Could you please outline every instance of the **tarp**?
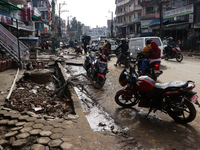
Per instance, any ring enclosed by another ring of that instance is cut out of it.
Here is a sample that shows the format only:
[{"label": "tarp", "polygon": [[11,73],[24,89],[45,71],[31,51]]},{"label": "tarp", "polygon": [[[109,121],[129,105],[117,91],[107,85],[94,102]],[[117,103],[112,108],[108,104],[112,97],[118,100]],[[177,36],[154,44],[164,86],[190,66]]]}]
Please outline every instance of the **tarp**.
[{"label": "tarp", "polygon": [[[148,26],[150,26],[160,24],[160,18],[157,18],[155,19],[148,24]],[[163,23],[169,21],[169,19],[163,19]]]}]

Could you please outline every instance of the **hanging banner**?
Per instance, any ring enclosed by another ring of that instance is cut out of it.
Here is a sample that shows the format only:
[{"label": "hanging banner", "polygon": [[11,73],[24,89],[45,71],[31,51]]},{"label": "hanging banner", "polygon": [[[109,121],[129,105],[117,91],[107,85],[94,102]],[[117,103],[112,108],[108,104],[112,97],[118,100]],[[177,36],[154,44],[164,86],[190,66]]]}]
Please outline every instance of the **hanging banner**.
[{"label": "hanging banner", "polygon": [[193,13],[194,12],[194,8],[192,3],[191,5],[190,5],[183,7],[167,11],[163,12],[163,19],[172,18],[178,16],[180,16]]},{"label": "hanging banner", "polygon": [[11,18],[3,15],[0,15],[0,22],[8,24],[13,25],[13,22]]},{"label": "hanging banner", "polygon": [[148,28],[149,23],[153,20],[141,20],[141,28]]},{"label": "hanging banner", "polygon": [[24,9],[23,14],[24,18],[24,22],[27,22],[32,21],[31,17],[32,13],[31,15],[31,11],[30,7],[24,7],[26,8],[22,8]]}]

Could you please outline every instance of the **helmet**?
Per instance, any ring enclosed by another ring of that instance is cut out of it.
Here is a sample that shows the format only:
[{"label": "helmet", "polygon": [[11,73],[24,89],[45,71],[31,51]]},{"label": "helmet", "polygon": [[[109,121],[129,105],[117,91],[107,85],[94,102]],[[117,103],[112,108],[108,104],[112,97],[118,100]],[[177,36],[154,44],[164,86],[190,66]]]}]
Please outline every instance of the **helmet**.
[{"label": "helmet", "polygon": [[147,39],[146,41],[146,45],[151,44],[152,39],[151,41],[151,39]]},{"label": "helmet", "polygon": [[104,41],[107,42],[107,40]]},{"label": "helmet", "polygon": [[169,37],[169,40],[173,40],[173,37]]}]

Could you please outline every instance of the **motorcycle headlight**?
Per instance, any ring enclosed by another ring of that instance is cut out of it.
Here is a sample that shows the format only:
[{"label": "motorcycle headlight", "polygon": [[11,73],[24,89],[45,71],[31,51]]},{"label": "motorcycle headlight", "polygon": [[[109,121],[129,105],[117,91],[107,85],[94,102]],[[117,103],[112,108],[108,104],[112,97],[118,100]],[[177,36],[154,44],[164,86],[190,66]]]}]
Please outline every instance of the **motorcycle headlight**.
[{"label": "motorcycle headlight", "polygon": [[131,52],[130,55],[131,59],[133,56],[133,54]]}]

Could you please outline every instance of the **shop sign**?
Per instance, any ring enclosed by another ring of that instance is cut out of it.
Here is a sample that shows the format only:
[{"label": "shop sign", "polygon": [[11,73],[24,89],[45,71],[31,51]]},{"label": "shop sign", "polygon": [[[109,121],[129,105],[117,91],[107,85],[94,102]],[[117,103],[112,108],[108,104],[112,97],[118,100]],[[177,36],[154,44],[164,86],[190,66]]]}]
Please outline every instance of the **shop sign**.
[{"label": "shop sign", "polygon": [[148,28],[148,24],[153,20],[141,20],[141,28]]},{"label": "shop sign", "polygon": [[11,18],[3,15],[0,15],[0,22],[12,25],[13,23]]},{"label": "shop sign", "polygon": [[194,8],[192,3],[191,5],[190,5],[183,7],[167,11],[163,12],[163,19],[172,18],[173,17],[180,16],[193,13],[194,12]]},{"label": "shop sign", "polygon": [[189,14],[189,23],[193,23],[194,14]]},{"label": "shop sign", "polygon": [[194,28],[200,28],[200,25],[194,24]]},{"label": "shop sign", "polygon": [[24,22],[28,22],[31,21],[31,11],[30,7],[26,7],[22,9],[24,9],[23,13],[24,21]]},{"label": "shop sign", "polygon": [[165,30],[175,30],[184,29],[189,27],[189,24],[185,24],[183,25],[178,25],[166,28],[163,29]]}]

